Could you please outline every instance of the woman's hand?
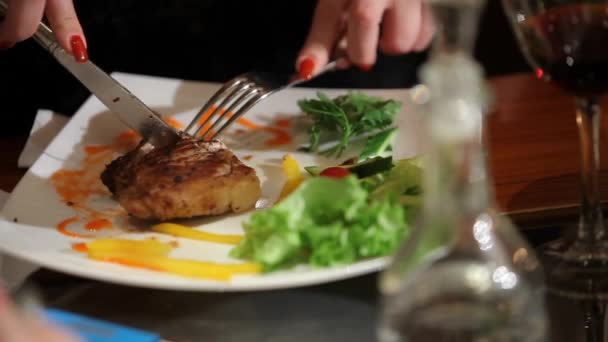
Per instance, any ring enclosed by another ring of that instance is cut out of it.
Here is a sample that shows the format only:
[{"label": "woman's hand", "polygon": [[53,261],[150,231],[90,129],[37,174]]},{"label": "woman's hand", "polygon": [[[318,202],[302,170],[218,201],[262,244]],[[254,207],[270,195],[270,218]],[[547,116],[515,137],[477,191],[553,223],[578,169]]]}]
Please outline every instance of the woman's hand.
[{"label": "woman's hand", "polygon": [[16,43],[22,41],[32,36],[36,31],[43,16],[46,15],[50,25],[59,43],[64,49],[75,57],[76,61],[83,62],[88,60],[88,55],[86,45],[82,28],[77,18],[72,0],[8,0],[8,10],[5,20],[0,25],[0,48],[5,49],[12,47]]},{"label": "woman's hand", "polygon": [[[0,288],[0,342],[38,342],[42,341],[49,342],[75,342],[79,341],[77,338],[39,318],[26,317],[19,313],[4,291]],[[31,0],[22,0],[25,2]]]},{"label": "woman's hand", "polygon": [[414,51],[420,51],[426,48],[432,39],[433,29],[431,14],[425,0],[319,0],[317,6],[309,34],[296,62],[296,67],[299,73],[300,77],[308,79],[327,63],[336,49],[344,49],[350,62],[363,70],[370,70],[376,61],[376,53],[378,46],[386,54],[399,54]]}]

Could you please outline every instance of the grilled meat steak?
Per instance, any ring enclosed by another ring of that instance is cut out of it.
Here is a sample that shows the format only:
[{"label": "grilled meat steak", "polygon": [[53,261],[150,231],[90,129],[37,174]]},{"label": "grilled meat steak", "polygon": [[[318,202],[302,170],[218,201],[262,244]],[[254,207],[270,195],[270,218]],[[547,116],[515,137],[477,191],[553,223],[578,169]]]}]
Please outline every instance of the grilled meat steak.
[{"label": "grilled meat steak", "polygon": [[229,212],[240,212],[253,208],[261,193],[260,182],[253,169],[245,165],[219,140],[203,141],[185,136],[174,145],[161,148],[154,148],[150,145],[142,144],[132,151],[118,158],[109,164],[101,175],[102,181],[115,196],[120,205],[136,218],[165,220],[206,215],[217,215]]}]

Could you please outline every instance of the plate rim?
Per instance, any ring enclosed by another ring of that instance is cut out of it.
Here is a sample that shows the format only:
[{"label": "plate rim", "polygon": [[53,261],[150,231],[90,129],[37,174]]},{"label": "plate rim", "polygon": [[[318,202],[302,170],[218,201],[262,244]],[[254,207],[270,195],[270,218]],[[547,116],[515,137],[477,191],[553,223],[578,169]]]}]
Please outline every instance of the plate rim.
[{"label": "plate rim", "polygon": [[[108,283],[152,289],[203,292],[233,292],[264,291],[285,289],[323,284],[352,278],[380,271],[388,267],[390,256],[379,257],[361,260],[350,264],[313,270],[317,276],[311,277],[297,278],[293,280],[285,279],[279,282],[266,282],[262,281],[250,283],[225,282],[184,277],[162,272],[157,273],[162,277],[167,276],[167,280],[157,281],[151,281],[144,277],[137,277],[129,278],[122,276],[115,276],[106,270],[100,271],[94,268],[82,267],[81,263],[96,265],[103,265],[110,268],[118,267],[123,269],[124,266],[92,260],[85,258],[79,258],[75,255],[66,254],[61,256],[67,258],[77,260],[79,263],[56,263],[45,258],[46,253],[28,253],[19,251],[18,247],[10,247],[0,242],[0,250],[3,256],[9,256],[34,265],[69,275]],[[8,221],[6,217],[0,216],[0,236],[12,229],[37,228],[37,226],[16,223]],[[135,268],[133,271],[140,272],[155,272]],[[297,275],[297,271],[283,270],[287,275],[291,272]],[[170,283],[172,278],[180,279],[183,281]],[[51,253],[60,253],[60,251],[54,251]],[[267,273],[272,277],[272,273]]]}]

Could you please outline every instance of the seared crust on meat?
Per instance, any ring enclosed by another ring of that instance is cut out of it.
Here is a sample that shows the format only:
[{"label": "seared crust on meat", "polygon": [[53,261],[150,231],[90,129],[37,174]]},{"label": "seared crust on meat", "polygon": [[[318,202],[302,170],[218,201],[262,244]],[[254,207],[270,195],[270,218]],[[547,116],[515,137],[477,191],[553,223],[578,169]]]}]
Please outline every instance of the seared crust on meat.
[{"label": "seared crust on meat", "polygon": [[222,142],[215,140],[206,142],[189,137],[185,137],[174,145],[161,148],[153,148],[149,145],[143,144],[125,155],[118,158],[108,165],[101,176],[103,182],[116,197],[119,203],[132,215],[138,218],[166,220],[206,215],[217,215],[229,212],[240,212],[253,208],[261,193],[260,182],[254,170],[243,164]]}]

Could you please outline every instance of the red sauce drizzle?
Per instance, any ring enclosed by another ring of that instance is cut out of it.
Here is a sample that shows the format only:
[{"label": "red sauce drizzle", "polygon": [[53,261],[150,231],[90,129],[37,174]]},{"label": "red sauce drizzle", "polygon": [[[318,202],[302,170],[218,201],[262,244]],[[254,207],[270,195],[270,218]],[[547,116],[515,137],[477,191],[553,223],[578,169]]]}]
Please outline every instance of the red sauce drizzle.
[{"label": "red sauce drizzle", "polygon": [[57,230],[61,233],[67,236],[77,238],[92,238],[96,236],[94,236],[80,234],[73,232],[68,229],[68,226],[73,223],[79,221],[77,217],[72,217],[67,219],[66,219],[57,224]]},{"label": "red sauce drizzle", "polygon": [[88,250],[86,243],[76,243],[72,244],[72,250],[73,250],[80,253],[86,253]]},{"label": "red sauce drizzle", "polygon": [[104,218],[102,219],[96,219],[89,221],[85,224],[85,228],[89,231],[97,231],[105,229],[112,228],[113,226],[112,222],[109,220]]},{"label": "red sauce drizzle", "polygon": [[[262,130],[272,134],[274,136],[266,141],[265,145],[273,147],[291,144],[293,140],[292,135],[283,128],[290,126],[290,121],[287,119],[279,119],[273,124],[276,126],[266,126],[255,123],[245,118],[241,117],[235,121],[242,126],[251,130]],[[208,119],[212,112],[216,110],[217,107],[212,107],[205,113],[204,113],[199,122],[201,124]],[[212,126],[207,123],[200,131],[200,135],[206,134]],[[220,109],[217,115],[222,116],[226,114],[229,117],[233,117],[233,113],[225,113],[225,109]]]},{"label": "red sauce drizzle", "polygon": [[162,118],[167,124],[178,130],[182,130],[185,128],[183,124],[172,117],[166,116]]},{"label": "red sauce drizzle", "polygon": [[60,169],[51,176],[51,183],[63,201],[67,205],[78,213],[78,215],[64,220],[57,225],[57,230],[65,236],[83,238],[95,238],[96,236],[77,233],[68,229],[68,225],[81,221],[87,222],[84,227],[89,231],[94,232],[112,227],[111,219],[125,211],[112,208],[107,210],[99,211],[89,206],[87,202],[95,195],[105,197],[110,197],[110,193],[101,181],[100,176],[108,163],[115,157],[115,153],[125,153],[136,147],[141,138],[133,131],[126,131],[115,138],[111,144],[105,145],[90,145],[83,148],[85,155],[80,169]]},{"label": "red sauce drizzle", "polygon": [[284,118],[282,119],[278,119],[274,121],[274,125],[275,125],[278,127],[287,128],[291,126],[291,120],[289,119]]}]

